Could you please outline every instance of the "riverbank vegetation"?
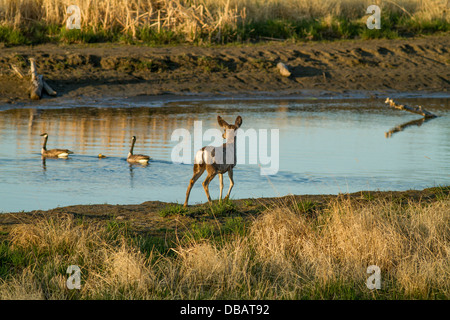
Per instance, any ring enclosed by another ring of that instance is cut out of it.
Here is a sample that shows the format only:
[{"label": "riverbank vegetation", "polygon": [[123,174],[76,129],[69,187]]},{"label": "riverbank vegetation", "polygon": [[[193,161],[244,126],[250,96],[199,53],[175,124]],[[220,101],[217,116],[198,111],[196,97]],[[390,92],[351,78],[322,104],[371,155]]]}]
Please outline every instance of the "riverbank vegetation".
[{"label": "riverbank vegetation", "polygon": [[[177,219],[188,214],[197,219],[181,231],[165,233],[159,237],[134,230],[126,221],[114,218],[95,222],[89,221],[89,216],[55,215],[43,215],[34,223],[17,225],[3,235],[0,247],[0,299],[447,299],[450,295],[450,190],[447,186],[428,190],[426,198],[413,198],[401,193],[386,197],[366,192],[355,198],[342,195],[325,203],[288,197],[263,203],[256,199],[241,201],[239,205],[224,204],[226,210],[219,210],[220,205],[215,205],[217,216],[206,205],[190,207],[187,211],[164,210],[163,219]],[[381,289],[369,290],[366,285],[367,267],[377,265],[381,271]],[[77,265],[81,270],[81,288],[70,290],[66,287],[68,265]],[[250,215],[242,215],[242,208],[253,208]]]},{"label": "riverbank vegetation", "polygon": [[[404,37],[450,31],[450,17],[447,0],[405,0],[385,1],[353,0],[243,0],[101,0],[97,1],[81,0],[0,0],[0,41],[8,45],[26,45],[52,42],[59,43],[79,43],[118,42],[132,44],[161,45],[186,43],[203,44],[217,44],[254,42],[270,40],[281,40],[302,41],[317,40],[391,38]],[[381,10],[381,29],[368,29],[365,22],[369,16],[366,12],[368,6],[377,4]],[[67,8],[75,3],[80,9],[80,29],[66,29],[66,23],[71,15],[67,13]]]}]

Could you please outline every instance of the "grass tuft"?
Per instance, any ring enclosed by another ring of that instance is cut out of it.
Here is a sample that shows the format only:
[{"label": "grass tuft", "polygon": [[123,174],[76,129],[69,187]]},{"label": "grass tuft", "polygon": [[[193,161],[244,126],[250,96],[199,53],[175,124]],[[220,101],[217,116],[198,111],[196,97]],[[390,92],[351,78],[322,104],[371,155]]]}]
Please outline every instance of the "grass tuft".
[{"label": "grass tuft", "polygon": [[209,207],[209,211],[213,216],[218,217],[229,216],[234,214],[237,213],[237,208],[235,204],[230,200],[229,199],[225,199],[225,200],[215,202]]},{"label": "grass tuft", "polygon": [[175,215],[184,215],[188,213],[189,211],[188,209],[179,204],[170,204],[166,206],[166,207],[159,211],[159,215],[162,217],[167,217]]}]

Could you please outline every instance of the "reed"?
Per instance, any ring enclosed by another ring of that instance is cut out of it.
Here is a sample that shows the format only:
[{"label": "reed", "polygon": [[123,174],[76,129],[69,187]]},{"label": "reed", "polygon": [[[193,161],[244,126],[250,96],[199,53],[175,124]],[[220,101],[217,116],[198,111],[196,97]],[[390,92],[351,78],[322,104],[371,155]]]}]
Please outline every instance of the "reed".
[{"label": "reed", "polygon": [[[365,31],[366,8],[373,3],[380,6],[386,27],[391,30],[392,28],[415,33],[441,31],[448,31],[450,19],[446,0],[398,0],[394,1],[352,0],[284,0],[144,0],[5,0],[0,0],[0,26],[9,30],[21,29],[33,41],[47,41],[64,30],[68,15],[65,9],[70,5],[75,4],[80,8],[82,33],[92,33],[113,34],[117,37],[101,37],[100,40],[114,41],[118,38],[130,42],[151,37],[153,41],[164,34],[166,42],[217,42],[240,41],[270,37],[316,39],[331,37],[344,38],[359,36]],[[37,28],[49,36],[44,39],[36,39]],[[4,36],[0,40],[5,42],[8,37]],[[366,37],[372,33],[366,31]]]}]

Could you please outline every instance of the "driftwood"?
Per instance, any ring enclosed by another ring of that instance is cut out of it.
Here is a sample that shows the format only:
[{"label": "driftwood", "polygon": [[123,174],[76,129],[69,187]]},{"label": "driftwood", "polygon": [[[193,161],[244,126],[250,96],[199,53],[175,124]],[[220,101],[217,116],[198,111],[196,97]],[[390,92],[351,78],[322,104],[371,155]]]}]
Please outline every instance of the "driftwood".
[{"label": "driftwood", "polygon": [[43,76],[37,74],[36,66],[35,61],[32,57],[30,60],[31,79],[30,98],[34,100],[38,100],[41,98],[43,86]]},{"label": "driftwood", "polygon": [[401,131],[410,126],[420,126],[424,123],[432,119],[438,117],[420,106],[418,107],[412,107],[404,105],[399,105],[395,103],[392,99],[387,98],[385,103],[394,108],[411,112],[423,116],[423,118],[415,120],[410,121],[397,126],[391,129],[387,132],[385,132],[385,137],[390,138],[394,134]]},{"label": "driftwood", "polygon": [[31,99],[35,100],[39,100],[41,98],[43,89],[50,95],[55,96],[57,95],[56,91],[53,90],[45,81],[43,76],[37,74],[35,58],[30,58],[31,83],[30,94]]},{"label": "driftwood", "polygon": [[17,66],[13,65],[11,65],[12,70],[21,78],[23,78],[21,79],[25,78],[24,74],[22,72]]},{"label": "driftwood", "polygon": [[425,118],[433,118],[437,117],[437,116],[426,110],[421,107],[422,106],[416,107],[411,107],[409,106],[396,104],[392,99],[387,98],[385,102],[385,103],[394,108],[411,112],[417,114],[421,115]]},{"label": "driftwood", "polygon": [[44,89],[48,94],[52,96],[56,96],[57,94],[57,92],[52,89],[45,80],[44,82],[43,80]]},{"label": "driftwood", "polygon": [[288,77],[292,74],[291,73],[288,68],[284,63],[280,62],[277,64],[277,68],[279,69],[281,75],[285,77]]}]

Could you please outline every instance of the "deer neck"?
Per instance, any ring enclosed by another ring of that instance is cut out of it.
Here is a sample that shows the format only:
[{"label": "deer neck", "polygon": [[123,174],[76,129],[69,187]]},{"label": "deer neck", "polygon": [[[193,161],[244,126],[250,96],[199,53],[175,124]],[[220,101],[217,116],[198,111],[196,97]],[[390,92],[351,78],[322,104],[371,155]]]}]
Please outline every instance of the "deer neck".
[{"label": "deer neck", "polygon": [[226,141],[224,145],[227,148],[233,148],[234,150],[236,143],[236,136],[234,135],[230,137],[228,137],[227,136]]},{"label": "deer neck", "polygon": [[[226,141],[223,145],[224,157],[226,158],[222,161],[225,161],[225,163],[230,164],[230,160],[232,164],[235,164],[236,160],[236,136],[234,135],[229,135],[231,136],[227,136]],[[233,158],[231,159],[228,157],[232,156]]]}]

